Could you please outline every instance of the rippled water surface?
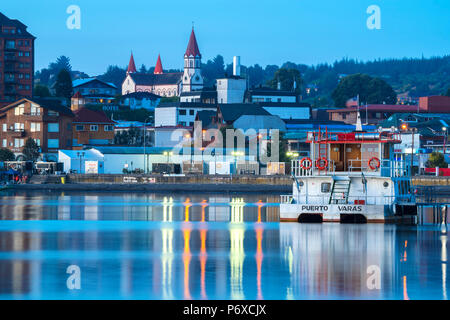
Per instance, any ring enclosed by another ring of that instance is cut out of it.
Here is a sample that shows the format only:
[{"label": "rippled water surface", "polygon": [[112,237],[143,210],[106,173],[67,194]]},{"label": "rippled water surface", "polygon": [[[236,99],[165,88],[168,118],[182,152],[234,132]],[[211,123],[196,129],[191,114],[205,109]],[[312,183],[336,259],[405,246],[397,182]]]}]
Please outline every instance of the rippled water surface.
[{"label": "rippled water surface", "polygon": [[[256,195],[229,195],[117,193],[11,193],[1,192],[0,197],[0,299],[447,299],[447,249],[448,243],[446,230],[441,226],[421,226],[313,224],[279,224],[278,196]],[[67,268],[73,265],[79,267],[81,289],[70,290],[67,285]]]}]

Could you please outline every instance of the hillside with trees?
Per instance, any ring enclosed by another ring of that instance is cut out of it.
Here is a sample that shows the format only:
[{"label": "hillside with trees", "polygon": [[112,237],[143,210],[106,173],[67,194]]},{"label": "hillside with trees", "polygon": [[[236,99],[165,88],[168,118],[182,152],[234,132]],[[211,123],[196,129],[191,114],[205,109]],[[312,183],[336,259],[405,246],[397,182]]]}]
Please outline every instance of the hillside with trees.
[{"label": "hillside with trees", "polygon": [[[450,95],[450,54],[449,56],[426,58],[380,59],[366,62],[353,59],[344,58],[331,64],[320,64],[312,66],[287,62],[280,66],[274,65],[263,66],[256,64],[247,66],[243,65],[241,69],[241,75],[247,79],[250,87],[266,86],[277,87],[277,83],[281,82],[282,89],[292,90],[295,78],[297,86],[296,90],[301,94],[303,100],[309,102],[313,105],[326,107],[335,105],[332,95],[341,80],[349,75],[364,74],[377,79],[380,85],[384,82],[394,89],[397,94],[401,94],[411,97],[417,97],[429,95]],[[56,82],[56,77],[61,69],[67,69],[73,79],[89,77],[86,73],[72,70],[69,57],[61,56],[54,62],[49,64],[49,67],[36,72],[36,79],[39,84],[50,87]],[[232,64],[226,64],[222,55],[218,55],[202,64],[202,71],[206,87],[215,87],[215,79],[232,74]],[[108,66],[104,74],[98,75],[99,79],[113,83],[120,88],[126,73],[126,66],[116,66]],[[152,73],[155,68],[143,65],[139,68],[140,72]],[[164,72],[178,72],[182,70],[171,69]]]}]

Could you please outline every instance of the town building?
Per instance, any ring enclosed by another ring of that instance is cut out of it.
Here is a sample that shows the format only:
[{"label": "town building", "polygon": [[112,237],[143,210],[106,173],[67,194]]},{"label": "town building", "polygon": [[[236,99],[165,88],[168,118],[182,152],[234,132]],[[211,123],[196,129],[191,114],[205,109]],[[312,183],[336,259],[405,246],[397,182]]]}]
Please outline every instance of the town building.
[{"label": "town building", "polygon": [[335,109],[328,110],[329,116],[329,120],[335,121],[339,121],[344,122],[348,124],[352,124],[356,123],[358,111],[360,114],[362,123],[373,124],[378,124],[390,117],[392,114],[399,113],[410,113],[419,111],[419,106],[407,105],[397,105],[375,104],[371,104],[358,107],[349,107],[345,108]]},{"label": "town building", "polygon": [[217,91],[212,89],[208,89],[204,88],[206,89],[188,92],[182,92],[180,95],[180,102],[185,103],[193,103],[212,104],[216,104],[217,102]]},{"label": "town building", "polygon": [[36,38],[27,31],[27,26],[15,19],[10,19],[0,12],[0,107],[7,105],[24,97],[29,98],[33,96],[34,62],[34,42]]},{"label": "town building", "polygon": [[141,73],[137,72],[133,55],[132,53],[130,59],[127,71],[127,75],[122,85],[122,96],[134,92],[147,92],[166,97],[180,96],[181,92],[189,92],[203,89],[203,78],[201,72],[201,56],[193,28],[191,34],[189,41],[188,46],[184,55],[184,72],[164,73],[162,66],[161,58],[159,55],[153,74],[147,73]]},{"label": "town building", "polygon": [[168,126],[193,126],[196,116],[197,112],[206,110],[213,111],[217,111],[217,105],[197,103],[191,103],[175,102],[173,103],[167,103],[159,105],[155,110],[155,127]]},{"label": "town building", "polygon": [[420,112],[437,113],[450,113],[450,97],[444,96],[429,96],[427,97],[420,97],[419,100],[419,108]]},{"label": "town building", "polygon": [[72,144],[74,149],[80,149],[87,145],[108,145],[114,143],[114,128],[115,122],[109,119],[103,111],[95,111],[84,107],[73,111],[75,116],[72,123],[73,129],[73,142]]},{"label": "town building", "polygon": [[155,107],[159,105],[161,98],[162,97],[149,92],[134,92],[122,96],[120,99],[121,106],[125,106],[130,108],[131,110],[140,109],[145,109],[150,111],[154,111]]},{"label": "town building", "polygon": [[294,91],[285,91],[277,89],[277,90],[272,88],[266,87],[260,87],[256,88],[253,88],[246,91],[245,96],[245,103],[262,103],[260,102],[268,103],[274,103],[272,102],[281,103],[295,103],[299,102],[299,98],[298,94]]},{"label": "town building", "polygon": [[73,112],[58,99],[42,98],[36,98],[32,99],[23,98],[0,109],[0,125],[1,129],[0,134],[1,146],[10,150],[20,157],[21,157],[24,144],[28,138],[32,138],[40,148],[44,160],[57,160],[55,155],[60,148],[66,148],[70,149],[72,146],[72,123],[74,116]]},{"label": "town building", "polygon": [[114,102],[117,91],[117,87],[112,83],[107,82],[100,80],[96,78],[89,78],[85,79],[77,79],[72,82],[73,90],[75,93],[79,92],[83,98],[85,104],[110,104]]}]

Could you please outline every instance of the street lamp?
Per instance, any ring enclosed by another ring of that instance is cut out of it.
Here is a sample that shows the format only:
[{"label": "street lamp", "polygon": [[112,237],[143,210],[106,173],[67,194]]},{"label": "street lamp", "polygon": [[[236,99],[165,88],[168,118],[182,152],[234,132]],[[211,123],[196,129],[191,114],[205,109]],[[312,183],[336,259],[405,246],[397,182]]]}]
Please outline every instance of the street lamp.
[{"label": "street lamp", "polygon": [[448,135],[447,132],[447,127],[442,127],[442,131],[444,132],[444,137],[443,152],[444,156],[446,153],[446,147]]},{"label": "street lamp", "polygon": [[79,172],[81,175],[82,171],[82,159],[85,155],[85,152],[77,152],[77,157],[80,159],[79,164]]}]

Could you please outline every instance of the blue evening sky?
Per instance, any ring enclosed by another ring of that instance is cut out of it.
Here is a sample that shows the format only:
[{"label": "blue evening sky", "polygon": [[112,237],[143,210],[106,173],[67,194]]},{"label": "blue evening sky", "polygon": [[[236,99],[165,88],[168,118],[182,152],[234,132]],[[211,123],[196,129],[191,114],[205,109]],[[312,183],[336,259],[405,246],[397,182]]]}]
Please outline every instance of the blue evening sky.
[{"label": "blue evening sky", "polygon": [[[60,55],[70,56],[73,69],[84,71],[91,75],[103,73],[110,64],[126,66],[132,49],[138,69],[143,62],[147,67],[154,66],[159,52],[165,69],[183,67],[183,55],[186,48],[193,20],[199,45],[204,61],[222,53],[226,63],[232,63],[232,55],[240,55],[242,64],[247,65],[258,63],[263,66],[270,64],[281,64],[286,61],[309,64],[334,61],[343,57],[365,60],[394,57],[426,57],[450,54],[450,0],[219,0],[38,0],[2,1],[0,11],[9,17],[21,20],[36,37],[36,70],[45,67]],[[66,26],[67,15],[66,10],[69,5],[78,5],[81,9],[81,30],[69,30]],[[378,5],[381,9],[381,30],[370,30],[366,27],[367,9],[371,5]]]}]

